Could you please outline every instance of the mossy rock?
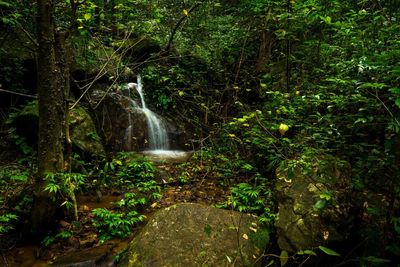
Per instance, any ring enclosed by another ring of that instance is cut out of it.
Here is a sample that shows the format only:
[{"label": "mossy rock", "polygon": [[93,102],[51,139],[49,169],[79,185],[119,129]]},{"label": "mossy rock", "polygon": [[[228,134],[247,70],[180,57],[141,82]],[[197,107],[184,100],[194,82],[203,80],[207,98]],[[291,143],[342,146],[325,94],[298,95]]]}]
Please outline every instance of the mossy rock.
[{"label": "mossy rock", "polygon": [[200,204],[188,203],[181,203],[161,210],[155,213],[139,234],[131,243],[126,253],[122,258],[120,266],[128,267],[137,266],[150,266],[154,267],[161,266],[260,266],[260,257],[269,238],[268,232],[259,229],[257,217],[247,214],[231,211],[218,209]]},{"label": "mossy rock", "polygon": [[[281,249],[286,251],[295,253],[302,250],[314,248],[329,243],[337,243],[345,240],[350,233],[352,217],[348,209],[344,208],[346,204],[339,201],[351,192],[345,182],[348,181],[348,165],[344,164],[334,166],[339,161],[329,157],[330,158],[321,158],[321,166],[316,165],[310,170],[306,171],[298,168],[289,174],[287,170],[280,168],[276,171],[277,179],[275,187],[275,194],[279,206],[277,219],[275,223],[278,239],[278,244]],[[322,197],[331,191],[333,197],[327,201]]]},{"label": "mossy rock", "polygon": [[[79,106],[70,111],[69,118],[70,133],[74,148],[75,151],[78,150],[80,154],[83,154],[91,156],[95,156],[104,155],[105,153],[99,137],[96,132],[95,127],[91,118],[84,108]],[[8,122],[10,126],[15,128],[18,136],[25,138],[29,145],[36,147],[38,139],[38,126],[39,120],[38,103],[36,100],[29,103],[17,111],[11,114]]]},{"label": "mossy rock", "polygon": [[104,155],[105,153],[104,149],[100,141],[101,141],[97,133],[95,127],[91,118],[84,108],[78,107],[70,111],[70,133],[73,145],[86,154],[93,155]]}]

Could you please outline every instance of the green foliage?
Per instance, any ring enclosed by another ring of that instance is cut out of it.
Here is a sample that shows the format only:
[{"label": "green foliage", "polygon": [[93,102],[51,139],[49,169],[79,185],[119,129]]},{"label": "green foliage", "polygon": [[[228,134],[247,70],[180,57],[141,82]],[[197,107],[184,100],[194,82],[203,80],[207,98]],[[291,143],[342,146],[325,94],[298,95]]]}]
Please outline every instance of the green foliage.
[{"label": "green foliage", "polygon": [[145,216],[139,213],[138,210],[142,209],[149,201],[147,197],[140,197],[134,193],[125,193],[124,198],[120,200],[116,203],[119,209],[118,211],[111,211],[107,209],[100,208],[92,210],[92,214],[94,215],[93,221],[93,225],[100,234],[99,238],[101,243],[112,238],[125,238],[129,236],[132,232],[135,225],[145,219]]},{"label": "green foliage", "polygon": [[102,208],[98,208],[93,210],[92,212],[95,217],[93,219],[93,225],[100,234],[99,238],[102,243],[112,238],[125,238],[129,236],[132,232],[134,225],[139,222],[144,220],[145,216],[140,214],[136,211],[124,212],[119,213],[110,211]]},{"label": "green foliage", "polygon": [[265,227],[260,227],[262,228],[257,229],[257,231],[254,231],[255,227],[249,234],[249,239],[255,246],[261,250],[265,250],[265,249],[270,241],[270,231],[269,229]]},{"label": "green foliage", "polygon": [[57,239],[53,236],[47,236],[41,241],[43,242],[41,242],[43,246],[47,247],[54,243],[56,240]]},{"label": "green foliage", "polygon": [[152,162],[144,160],[145,161],[132,160],[121,166],[121,167],[117,173],[117,176],[121,178],[133,180],[148,180],[154,178],[155,168]]},{"label": "green foliage", "polygon": [[49,235],[44,238],[41,243],[44,247],[48,247],[56,242],[60,241],[65,240],[73,236],[73,232],[72,232],[68,230],[64,230],[62,231],[61,231],[55,235]]},{"label": "green foliage", "polygon": [[[364,210],[363,203],[367,203],[370,195],[384,195],[394,210],[386,211],[371,205],[364,211],[377,219],[373,229],[384,229],[388,251],[399,256],[399,230],[397,197],[400,191],[398,158],[400,99],[400,40],[399,7],[397,1],[320,1],[310,0],[300,1],[254,0],[232,1],[143,1],[105,1],[89,0],[80,2],[76,13],[77,33],[73,38],[76,68],[91,74],[99,73],[114,82],[126,68],[136,69],[139,65],[145,84],[153,90],[148,96],[152,104],[193,132],[192,146],[201,150],[192,157],[201,164],[188,163],[177,167],[179,183],[187,183],[198,174],[209,175],[225,185],[231,185],[231,195],[223,206],[261,215],[267,223],[273,220],[271,199],[270,184],[262,177],[272,177],[277,166],[283,167],[291,180],[297,170],[308,173],[323,183],[336,183],[339,179],[325,175],[333,160],[339,170],[346,161],[351,167],[346,181],[360,198],[348,204],[349,208]],[[159,197],[160,188],[154,180],[155,168],[150,162],[119,157],[107,163],[99,162],[88,165],[93,186],[127,188],[134,190],[137,195],[127,195],[121,207],[141,205],[142,194],[152,192],[154,199]],[[22,34],[21,28],[34,36],[34,8],[26,1],[7,1],[0,1],[5,38],[10,33]],[[24,93],[21,82],[24,71],[18,50],[11,49],[9,40],[0,46],[0,83],[7,89]],[[73,177],[50,177],[46,190],[54,194],[67,196],[83,185]],[[67,30],[72,14],[68,1],[56,1],[56,17],[57,29]],[[316,201],[315,209],[322,210],[340,201],[329,187]],[[0,180],[1,186],[25,181],[29,174],[5,170]],[[30,155],[33,151],[26,141],[11,127],[10,135],[25,154]],[[102,227],[119,220],[130,220],[112,213]],[[169,53],[156,53],[166,46],[170,37],[174,37]],[[366,257],[361,260],[367,263],[379,263],[380,259]],[[150,39],[155,49],[150,49],[139,40]],[[25,37],[18,43],[28,47],[31,42]],[[200,4],[189,14],[181,13],[196,4]],[[182,17],[184,22],[170,34]],[[315,255],[306,249],[302,254]]]},{"label": "green foliage", "polygon": [[78,173],[60,173],[56,174],[52,173],[46,173],[46,179],[47,183],[44,190],[49,192],[52,195],[53,199],[62,199],[66,200],[60,205],[64,205],[68,208],[73,208],[73,202],[75,198],[75,192],[79,190],[85,183],[85,179],[86,179],[85,175]]},{"label": "green foliage", "polygon": [[227,208],[231,208],[238,211],[243,212],[253,213],[259,215],[261,223],[266,224],[273,224],[276,215],[272,211],[273,204],[272,203],[272,192],[263,185],[259,185],[253,186],[247,183],[241,183],[231,187],[231,194],[225,203],[218,205],[218,207]]},{"label": "green foliage", "polygon": [[8,213],[0,215],[0,236],[8,232],[13,229],[12,223],[13,224],[18,218],[18,216],[12,213]]},{"label": "green foliage", "polygon": [[319,249],[325,253],[326,254],[332,256],[340,256],[340,254],[331,249],[328,248],[323,246],[319,246]]},{"label": "green foliage", "polygon": [[0,235],[5,234],[10,231],[14,229],[19,219],[21,218],[30,211],[33,199],[30,194],[21,195],[13,205],[15,206],[9,207],[6,201],[17,194],[18,197],[18,190],[25,187],[25,185],[29,183],[30,179],[30,172],[25,166],[15,165],[0,168]]},{"label": "green foliage", "polygon": [[9,127],[8,130],[9,136],[15,143],[25,155],[29,156],[30,155],[34,155],[35,151],[32,145],[28,143],[27,139],[23,136],[17,131],[16,126],[20,117],[27,117],[34,120],[38,117],[38,105],[37,101],[32,101],[27,104],[19,108],[14,108],[14,110],[8,114],[8,117],[6,123]]},{"label": "green foliage", "polygon": [[27,182],[30,175],[28,171],[20,168],[8,167],[10,168],[1,168],[0,171],[0,185],[1,185],[5,186],[6,184],[14,182],[18,183]]},{"label": "green foliage", "polygon": [[137,208],[137,206],[142,206],[146,204],[147,204],[148,201],[146,197],[137,198],[137,195],[134,193],[125,193],[124,198],[117,202],[118,206],[126,209],[130,209]]}]

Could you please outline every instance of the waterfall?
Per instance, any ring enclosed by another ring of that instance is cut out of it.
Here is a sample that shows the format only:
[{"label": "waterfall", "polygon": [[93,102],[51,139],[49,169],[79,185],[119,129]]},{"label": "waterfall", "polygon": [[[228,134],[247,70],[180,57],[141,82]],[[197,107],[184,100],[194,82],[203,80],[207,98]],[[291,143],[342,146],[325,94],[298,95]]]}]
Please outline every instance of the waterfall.
[{"label": "waterfall", "polygon": [[[146,107],[145,99],[144,98],[143,87],[140,75],[137,75],[137,83],[128,83],[127,88],[129,92],[129,97],[131,100],[130,93],[130,89],[136,89],[140,97],[141,103],[141,108],[132,100],[133,103],[130,105],[133,107],[141,110],[145,114],[148,128],[149,148],[151,150],[165,150],[169,149],[169,141],[165,123],[162,120],[158,115]],[[130,132],[131,125],[128,127]]]}]

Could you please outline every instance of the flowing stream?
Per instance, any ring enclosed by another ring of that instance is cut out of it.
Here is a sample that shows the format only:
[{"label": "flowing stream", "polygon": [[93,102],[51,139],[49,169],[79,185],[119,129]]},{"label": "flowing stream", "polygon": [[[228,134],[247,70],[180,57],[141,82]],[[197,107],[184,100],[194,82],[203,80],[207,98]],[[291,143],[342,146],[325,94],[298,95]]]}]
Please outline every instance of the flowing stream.
[{"label": "flowing stream", "polygon": [[[155,161],[161,160],[175,161],[179,162],[188,160],[191,156],[193,152],[176,150],[170,150],[170,141],[168,135],[166,124],[161,117],[149,109],[147,107],[145,100],[145,95],[143,91],[143,86],[141,76],[137,75],[137,83],[128,83],[126,88],[127,92],[125,94],[130,98],[130,108],[140,110],[145,115],[146,119],[149,145],[149,150],[141,152]],[[132,130],[134,126],[132,124],[131,115],[129,115],[129,127],[127,127],[125,134],[125,144],[130,149],[132,140]],[[132,90],[136,90],[140,97],[140,104],[137,103],[131,98]]]},{"label": "flowing stream", "polygon": [[[145,100],[143,91],[143,87],[140,74],[137,77],[137,83],[128,83],[128,87],[129,95],[130,97],[130,90],[135,89],[138,93],[140,97],[141,103],[141,108],[132,100],[133,103],[130,105],[134,108],[137,108],[141,110],[146,117],[147,125],[148,129],[149,149],[153,151],[159,150],[164,151],[169,149],[169,140],[165,124],[159,116],[151,110],[147,108]],[[127,139],[129,143],[132,137],[131,132],[132,126],[129,120],[128,135]]]}]

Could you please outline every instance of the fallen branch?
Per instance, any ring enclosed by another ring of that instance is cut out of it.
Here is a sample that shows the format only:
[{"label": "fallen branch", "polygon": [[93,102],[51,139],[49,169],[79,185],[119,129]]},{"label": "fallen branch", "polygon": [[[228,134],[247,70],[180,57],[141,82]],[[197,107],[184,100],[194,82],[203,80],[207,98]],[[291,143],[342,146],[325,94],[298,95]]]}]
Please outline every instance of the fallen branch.
[{"label": "fallen branch", "polygon": [[31,98],[35,98],[36,100],[37,96],[38,95],[32,95],[21,93],[8,90],[5,89],[1,89],[0,87],[0,92],[9,93],[9,94],[13,94],[17,95]]}]

